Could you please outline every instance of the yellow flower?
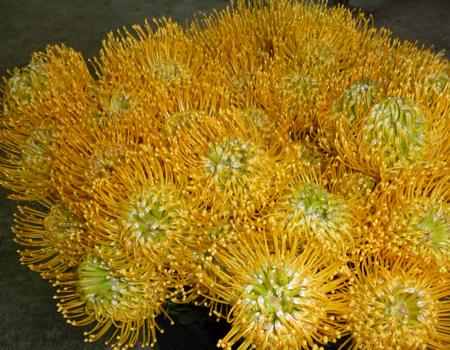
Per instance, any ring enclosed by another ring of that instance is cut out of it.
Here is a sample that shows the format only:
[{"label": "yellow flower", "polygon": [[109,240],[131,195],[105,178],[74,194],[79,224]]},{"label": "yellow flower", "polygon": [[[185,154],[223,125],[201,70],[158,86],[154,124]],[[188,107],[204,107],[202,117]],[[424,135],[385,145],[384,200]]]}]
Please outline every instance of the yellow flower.
[{"label": "yellow flower", "polygon": [[420,259],[408,259],[402,256],[396,260],[390,259],[378,255],[368,257],[356,268],[354,277],[350,279],[352,286],[350,286],[351,300],[350,307],[352,311],[347,318],[347,328],[351,333],[348,350],[365,348],[376,349],[444,349],[450,346],[450,338],[447,331],[449,326],[449,322],[447,316],[450,309],[449,297],[448,278],[440,274],[438,266],[426,264]]},{"label": "yellow flower", "polygon": [[56,298],[61,299],[58,305],[58,310],[66,318],[68,323],[78,327],[95,322],[94,328],[90,331],[84,333],[86,342],[91,342],[96,340],[106,333],[111,326],[116,328],[113,334],[105,344],[111,343],[115,349],[126,349],[132,346],[137,342],[140,333],[142,332],[143,344],[153,346],[156,341],[156,335],[155,328],[161,330],[155,321],[156,316],[162,312],[170,319],[168,315],[160,305],[165,301],[167,285],[162,282],[154,266],[140,270],[133,266],[122,251],[108,246],[101,246],[90,252],[84,257],[74,273],[67,273],[60,275],[54,285],[59,287]]},{"label": "yellow flower", "polygon": [[66,271],[71,267],[76,266],[93,246],[93,242],[89,238],[89,236],[84,219],[78,217],[71,211],[67,205],[60,201],[53,201],[48,200],[41,202],[48,208],[48,212],[43,212],[39,210],[27,207],[19,207],[21,215],[16,217],[16,225],[11,229],[16,235],[16,242],[32,249],[19,250],[22,264],[28,265],[31,270],[39,272],[43,278],[52,279]]},{"label": "yellow flower", "polygon": [[377,246],[371,249],[372,252],[379,251],[392,257],[401,256],[409,256],[412,260],[419,257],[428,263],[432,262],[440,267],[441,272],[446,273],[450,268],[450,207],[448,203],[449,193],[449,176],[432,170],[419,171],[407,172],[398,178],[397,182],[384,189],[376,199],[374,203],[375,213],[369,220],[373,225],[372,239],[368,239],[366,244],[367,250],[374,240],[378,242]]},{"label": "yellow flower", "polygon": [[301,241],[304,237],[308,242],[312,239],[317,240],[328,257],[346,262],[352,256],[356,254],[361,235],[361,223],[364,218],[365,209],[362,200],[358,200],[361,192],[357,191],[352,195],[342,192],[341,184],[335,183],[340,181],[346,182],[346,173],[341,172],[336,173],[334,166],[327,164],[323,169],[316,167],[306,166],[299,170],[297,175],[288,183],[273,205],[273,211],[268,213],[267,218],[270,227],[282,227],[282,233],[291,237],[296,237]]},{"label": "yellow flower", "polygon": [[140,152],[152,152],[157,142],[158,135],[149,135],[149,131],[154,129],[156,121],[146,115],[142,115],[139,111],[127,110],[114,117],[109,117],[100,122],[95,118],[95,114],[88,113],[80,120],[71,122],[61,127],[54,140],[57,145],[54,150],[51,177],[54,186],[63,200],[68,203],[82,215],[95,198],[96,192],[102,187],[104,183],[113,180],[118,169],[123,168],[130,157]]},{"label": "yellow flower", "polygon": [[[261,350],[269,348],[298,349],[318,348],[318,344],[326,344],[339,338],[346,333],[339,319],[348,312],[345,294],[344,277],[336,277],[341,264],[337,263],[327,264],[327,257],[311,244],[307,244],[303,249],[297,250],[298,238],[277,238],[277,233],[270,233],[259,230],[241,236],[239,241],[228,248],[216,253],[208,265],[219,281],[213,284],[205,276],[205,286],[209,287],[214,293],[232,306],[228,316],[228,322],[233,323],[230,331],[217,345],[229,350],[242,336],[243,342],[237,349],[242,350],[250,347]],[[269,236],[273,244],[268,243]]]},{"label": "yellow flower", "polygon": [[0,115],[0,127],[1,131],[0,146],[8,158],[0,158],[0,179],[2,185],[16,192],[10,198],[28,200],[40,200],[56,192],[51,182],[50,175],[55,147],[55,135],[59,126],[65,122],[70,114],[70,119],[75,119],[85,113],[85,106],[91,104],[94,99],[92,94],[95,84],[81,56],[72,50],[65,47],[48,47],[46,54],[35,54],[29,66],[21,71],[16,71],[13,76],[8,82],[3,99],[4,110]]}]

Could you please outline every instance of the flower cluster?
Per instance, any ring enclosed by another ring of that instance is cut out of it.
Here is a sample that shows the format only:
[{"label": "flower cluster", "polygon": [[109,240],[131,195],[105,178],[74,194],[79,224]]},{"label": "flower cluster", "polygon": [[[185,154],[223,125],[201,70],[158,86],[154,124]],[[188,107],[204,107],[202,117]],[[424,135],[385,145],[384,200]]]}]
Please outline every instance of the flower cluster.
[{"label": "flower cluster", "polygon": [[84,340],[89,342],[112,333],[108,341],[116,349],[156,344],[159,314],[170,318],[169,306],[179,304],[209,308],[210,316],[227,319],[232,328],[216,345],[225,349],[324,349],[331,343],[342,343],[341,349],[450,349],[450,274],[450,62],[408,43],[392,42],[387,30],[372,28],[362,14],[354,15],[344,8],[288,0],[239,1],[230,9],[194,22],[185,29],[169,20],[157,22],[157,28],[135,26],[136,35],[109,36],[96,62],[96,78],[92,77],[81,55],[66,47],[49,46],[45,53],[35,53],[27,67],[15,70],[5,83],[0,114],[0,184],[14,191],[10,199],[41,202],[43,210],[20,207],[14,229],[22,262],[57,286],[58,311],[73,325],[95,324]]}]

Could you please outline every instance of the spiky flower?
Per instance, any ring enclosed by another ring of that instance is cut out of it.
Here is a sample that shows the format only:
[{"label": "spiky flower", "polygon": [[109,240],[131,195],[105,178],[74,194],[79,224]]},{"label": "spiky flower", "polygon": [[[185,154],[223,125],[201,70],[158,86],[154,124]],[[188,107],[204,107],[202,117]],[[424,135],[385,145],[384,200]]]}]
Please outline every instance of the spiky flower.
[{"label": "spiky flower", "polygon": [[366,137],[362,147],[368,147],[372,142],[377,151],[382,152],[380,155],[385,162],[387,167],[393,167],[397,162],[402,161],[412,162],[416,159],[420,159],[423,148],[426,144],[426,134],[429,130],[426,120],[426,115],[415,105],[410,100],[395,98],[386,99],[372,109],[368,118],[366,129]]},{"label": "spiky flower", "polygon": [[409,256],[414,259],[419,257],[428,263],[433,263],[437,265],[442,273],[447,273],[450,268],[450,207],[447,199],[449,191],[447,175],[436,181],[436,173],[430,173],[423,171],[421,173],[413,172],[400,177],[394,188],[382,190],[380,197],[375,202],[376,213],[371,221],[379,220],[375,228],[374,236],[380,244],[379,248],[386,254],[393,256]]},{"label": "spiky flower", "polygon": [[[215,284],[209,287],[233,306],[227,318],[233,324],[230,332],[217,345],[228,350],[243,336],[243,342],[237,349],[242,350],[251,347],[255,349],[280,348],[298,349],[319,348],[317,344],[326,344],[340,338],[345,332],[337,320],[347,312],[345,298],[339,289],[343,287],[344,279],[334,277],[341,264],[326,265],[326,257],[312,245],[307,245],[303,250],[297,251],[298,239],[278,241],[275,233],[273,237],[277,249],[268,247],[258,238],[263,232],[251,232],[249,237],[250,241],[242,239],[230,249],[215,254],[216,264],[210,263],[210,268],[215,271],[221,282],[220,285]],[[218,266],[226,268],[219,270]]]},{"label": "spiky flower", "polygon": [[359,240],[361,234],[358,222],[358,214],[361,209],[356,196],[346,199],[334,182],[334,167],[330,166],[322,168],[309,166],[300,169],[299,173],[286,187],[275,204],[275,209],[267,220],[273,228],[279,224],[283,227],[283,233],[300,238],[316,239],[325,251],[331,254],[335,258],[346,261],[353,251]]},{"label": "spiky flower", "polygon": [[377,96],[381,88],[379,84],[369,78],[364,78],[352,82],[349,88],[343,91],[341,95],[333,102],[333,108],[336,114],[345,113],[348,117],[350,123],[363,116],[365,112],[375,104]]},{"label": "spiky flower", "polygon": [[[21,132],[20,138],[12,132],[4,131],[4,134],[10,134],[2,141],[10,144],[10,150],[14,149],[18,151],[20,146],[20,152],[10,152],[8,159],[1,159],[2,165],[2,185],[11,188],[19,194],[11,197],[31,200],[42,199],[46,197],[54,191],[51,184],[50,172],[51,172],[52,155],[51,148],[54,144],[53,136],[54,130],[54,125],[48,125],[48,127],[36,128],[30,126],[25,132]],[[8,142],[6,138],[11,138],[16,136],[14,148],[12,142]],[[20,182],[16,179],[22,179]]]},{"label": "spiky flower", "polygon": [[209,146],[205,159],[208,163],[207,169],[210,171],[212,177],[217,177],[220,182],[224,185],[232,176],[241,183],[244,177],[250,174],[249,164],[256,155],[248,151],[248,147],[241,139],[233,140],[225,136],[222,140],[214,140]]},{"label": "spiky flower", "polygon": [[331,153],[335,153],[335,148],[334,144],[337,136],[337,130],[340,128],[347,133],[351,133],[352,126],[355,122],[362,119],[365,115],[366,111],[370,108],[380,99],[381,91],[381,85],[369,78],[362,79],[353,81],[350,86],[341,93],[332,103],[330,111],[332,115],[319,119],[319,141],[322,147]]},{"label": "spiky flower", "polygon": [[[50,184],[51,163],[53,159],[53,152],[57,149],[54,138],[56,131],[67,119],[69,114],[71,120],[75,120],[79,116],[86,113],[85,107],[90,106],[93,102],[91,91],[95,84],[81,56],[72,50],[65,47],[53,47],[49,46],[45,54],[41,53],[33,55],[30,65],[18,76],[14,76],[5,90],[4,109],[0,114],[0,125],[1,133],[0,144],[8,157],[0,159],[0,178],[3,186],[13,189],[16,193],[11,198],[30,200],[41,200],[55,192],[55,188]],[[9,103],[14,99],[14,109]]]},{"label": "spiky flower", "polygon": [[30,200],[41,199],[47,196],[52,190],[49,184],[49,176],[51,159],[49,148],[55,124],[50,121],[45,121],[45,116],[35,115],[32,111],[41,107],[36,101],[42,98],[43,91],[49,88],[47,75],[52,68],[50,64],[45,63],[45,59],[35,54],[29,65],[20,71],[16,69],[5,87],[4,112],[0,114],[0,127],[2,136],[0,141],[9,158],[1,159],[2,186],[11,188],[18,193],[16,197]]},{"label": "spiky flower", "polygon": [[327,192],[324,188],[314,184],[304,183],[292,188],[291,193],[286,203],[288,220],[286,230],[292,234],[301,236],[304,235],[317,238],[327,250],[335,252],[342,257],[345,253],[348,247],[353,245],[353,237],[358,235],[352,233],[354,220],[350,206],[345,199]]},{"label": "spiky flower", "polygon": [[[355,151],[348,150],[348,146],[353,142],[352,129],[348,135],[341,129],[342,140],[337,145],[338,153],[343,157],[348,157],[351,166],[369,175],[386,178],[398,173],[401,168],[414,167],[434,158],[433,131],[431,122],[426,112],[410,100],[406,98],[388,97],[371,108],[363,122],[361,130],[357,132]],[[359,123],[355,123],[353,129],[360,127]]]},{"label": "spiky flower", "polygon": [[423,204],[423,215],[419,218],[419,222],[414,226],[414,230],[421,231],[423,232],[423,239],[430,242],[433,250],[437,255],[438,261],[442,262],[445,255],[447,261],[448,259],[447,255],[450,255],[450,208],[447,204],[442,205],[435,203],[431,203],[430,199]]},{"label": "spiky flower", "polygon": [[120,229],[121,241],[125,248],[132,252],[138,257],[144,255],[148,257],[153,257],[154,261],[164,260],[169,254],[173,254],[175,242],[176,238],[181,238],[189,232],[189,222],[186,218],[187,211],[181,195],[181,191],[172,185],[167,185],[145,186],[136,189],[134,193],[130,195],[129,199],[120,206],[119,212],[120,222],[122,229]]},{"label": "spiky flower", "polygon": [[43,278],[53,278],[69,269],[71,267],[76,266],[93,246],[87,231],[85,221],[74,214],[65,203],[61,202],[54,203],[46,201],[42,203],[49,208],[49,212],[45,212],[27,207],[19,207],[21,215],[16,217],[17,225],[12,229],[16,236],[15,241],[32,249],[19,250],[22,264],[27,264],[31,269],[40,273]]},{"label": "spiky flower", "polygon": [[8,111],[20,117],[21,113],[19,108],[30,104],[32,99],[41,92],[41,90],[47,88],[45,83],[47,79],[46,75],[48,67],[43,60],[39,60],[36,55],[35,58],[29,65],[22,69],[15,69],[11,78],[8,79],[6,86],[6,95],[8,98],[4,100],[5,109],[6,108],[10,110]]},{"label": "spiky flower", "polygon": [[69,319],[67,322],[73,325],[84,325],[96,322],[95,326],[90,332],[85,332],[85,342],[91,342],[99,338],[111,327],[117,328],[106,344],[112,342],[113,349],[126,349],[133,346],[136,342],[141,331],[143,335],[143,344],[153,346],[156,341],[155,327],[159,329],[154,318],[161,312],[165,312],[160,306],[165,299],[165,289],[159,287],[158,279],[152,280],[152,269],[146,268],[144,281],[139,277],[130,278],[129,274],[136,275],[125,254],[111,247],[99,247],[86,255],[77,268],[76,273],[68,273],[60,275],[55,285],[59,286],[58,294],[55,298],[61,298],[58,311],[62,313],[64,317]]},{"label": "spiky flower", "polygon": [[91,114],[84,115],[82,126],[76,126],[69,122],[55,135],[54,140],[57,146],[52,154],[54,158],[51,171],[51,181],[63,200],[68,203],[82,215],[86,214],[86,207],[92,205],[97,192],[104,184],[114,178],[119,170],[123,168],[132,156],[138,152],[143,152],[154,155],[152,146],[156,144],[154,135],[148,135],[147,130],[153,128],[155,121],[148,115],[143,115],[133,110],[128,110],[120,113],[120,118],[110,118],[99,123]]},{"label": "spiky flower", "polygon": [[448,282],[447,278],[439,274],[438,267],[424,264],[421,259],[407,259],[403,257],[396,260],[384,259],[379,256],[366,258],[356,270],[356,275],[350,280],[353,284],[350,288],[351,298],[350,307],[353,311],[347,318],[347,328],[351,333],[348,350],[367,348],[376,349],[443,349],[449,346],[450,338],[447,331],[449,324],[447,315],[450,308]]},{"label": "spiky flower", "polygon": [[[210,123],[214,118],[191,119],[190,123],[192,130],[191,135],[181,139],[184,126],[176,134],[174,138],[169,138],[167,145],[167,150],[175,167],[174,171],[188,175],[186,191],[191,198],[191,202],[196,204],[200,210],[208,209],[215,215],[225,218],[231,215],[242,218],[254,216],[257,211],[263,210],[270,199],[276,195],[276,188],[284,185],[286,173],[292,165],[295,155],[287,152],[277,145],[269,149],[265,145],[257,129],[253,128],[249,130],[246,126],[240,110],[226,110],[217,116],[218,121],[215,125]],[[278,171],[284,166],[286,171]]]},{"label": "spiky flower", "polygon": [[227,210],[235,216],[245,217],[263,209],[270,197],[274,195],[273,191],[274,181],[273,175],[277,165],[262,145],[243,138],[233,138],[225,136],[217,139],[210,143],[207,150],[201,157],[201,172],[192,174],[193,181],[202,183],[206,191],[203,195],[205,203],[214,203],[214,209]]}]

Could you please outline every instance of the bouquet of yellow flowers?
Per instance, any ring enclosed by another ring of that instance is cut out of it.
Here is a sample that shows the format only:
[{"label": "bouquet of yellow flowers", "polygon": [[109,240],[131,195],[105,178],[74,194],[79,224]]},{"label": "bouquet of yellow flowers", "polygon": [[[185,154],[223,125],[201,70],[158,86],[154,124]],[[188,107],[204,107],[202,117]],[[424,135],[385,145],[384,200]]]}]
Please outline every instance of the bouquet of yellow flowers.
[{"label": "bouquet of yellow flowers", "polygon": [[355,16],[346,8],[283,0],[236,1],[229,9],[193,22],[186,30],[170,20],[157,21],[158,29],[134,27],[135,32],[109,37],[94,64],[97,77],[93,78],[80,54],[64,46],[48,46],[46,53],[34,53],[28,66],[14,71],[3,87],[0,148],[7,156],[0,158],[0,185],[15,191],[9,198],[39,202],[44,210],[22,206],[13,229],[18,243],[27,247],[20,251],[21,261],[57,287],[58,311],[74,326],[92,324],[84,339],[90,343],[102,337],[116,349],[126,349],[140,342],[144,346],[154,346],[159,332],[158,314],[174,322],[184,303],[191,310],[206,307],[210,316],[230,323],[229,331],[216,345],[225,349],[325,349],[336,343],[340,349],[450,349],[450,185],[450,61],[412,44],[392,41],[387,30],[372,28],[360,12]]}]

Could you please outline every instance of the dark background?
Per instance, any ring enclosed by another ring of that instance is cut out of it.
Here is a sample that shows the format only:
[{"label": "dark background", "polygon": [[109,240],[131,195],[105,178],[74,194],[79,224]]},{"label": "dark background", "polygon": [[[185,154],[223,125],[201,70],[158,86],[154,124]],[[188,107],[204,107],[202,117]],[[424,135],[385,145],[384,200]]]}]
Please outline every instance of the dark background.
[{"label": "dark background", "polygon": [[[125,26],[130,29],[133,24],[144,24],[144,19],[171,17],[175,22],[184,23],[200,11],[209,13],[214,9],[220,10],[229,5],[229,0],[104,0],[100,1],[84,0],[0,0],[0,77],[8,76],[7,71],[27,64],[33,51],[43,51],[47,44],[63,44],[81,52],[86,60],[97,55],[107,34]],[[56,310],[55,289],[38,275],[20,264],[16,250],[21,247],[13,241],[13,235],[10,229],[16,207],[19,203],[5,199],[9,191],[0,187],[0,347],[3,350],[20,350],[24,349],[43,350],[59,349],[72,350],[85,350],[110,349],[103,342],[103,338],[94,343],[83,343],[83,330],[69,325]],[[393,31],[392,37],[412,41],[429,48],[433,45],[436,52],[447,50],[445,57],[450,60],[450,0],[349,0],[349,8],[362,8],[368,17],[372,14],[376,27],[385,27]],[[222,328],[212,325],[205,327],[195,324],[188,327],[179,324],[172,327],[162,320],[167,334],[158,338],[161,350],[189,350],[214,349]]]}]

